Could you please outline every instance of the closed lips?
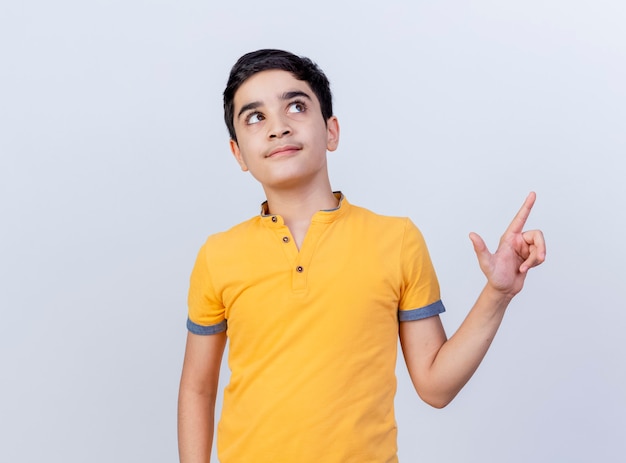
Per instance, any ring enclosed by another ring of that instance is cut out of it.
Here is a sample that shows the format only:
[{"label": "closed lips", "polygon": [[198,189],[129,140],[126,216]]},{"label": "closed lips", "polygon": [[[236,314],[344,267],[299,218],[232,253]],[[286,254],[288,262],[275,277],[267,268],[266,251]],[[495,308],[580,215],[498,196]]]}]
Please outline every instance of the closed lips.
[{"label": "closed lips", "polygon": [[286,146],[282,146],[275,149],[270,152],[266,157],[270,157],[275,155],[278,154],[286,152],[296,151],[301,149],[300,147],[292,145],[288,145]]}]

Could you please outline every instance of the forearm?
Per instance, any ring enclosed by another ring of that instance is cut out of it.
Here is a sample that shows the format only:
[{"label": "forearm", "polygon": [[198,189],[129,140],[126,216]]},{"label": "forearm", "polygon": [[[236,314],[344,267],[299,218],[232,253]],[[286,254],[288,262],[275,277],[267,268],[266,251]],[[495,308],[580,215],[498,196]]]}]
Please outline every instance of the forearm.
[{"label": "forearm", "polygon": [[[437,408],[444,407],[454,398],[475,372],[485,355],[498,329],[511,298],[486,285],[473,307],[455,334],[447,341],[439,320],[425,321],[431,325],[414,325],[410,322],[401,324],[401,339],[406,362],[416,390],[424,401]],[[427,335],[436,330],[440,333],[436,336]]]},{"label": "forearm", "polygon": [[179,392],[178,407],[178,438],[180,459],[181,463],[208,463],[210,459],[214,429],[214,412],[218,388],[220,365],[227,338],[225,332],[207,336],[188,334]]},{"label": "forearm", "polygon": [[466,318],[453,336],[445,342],[437,354],[431,368],[431,380],[434,388],[442,393],[447,404],[454,398],[475,372],[486,354],[504,317],[505,311],[511,299],[486,286],[481,293]]},{"label": "forearm", "polygon": [[178,405],[178,442],[180,459],[180,463],[206,463],[210,461],[214,429],[215,396],[210,394],[203,394],[181,384]]}]

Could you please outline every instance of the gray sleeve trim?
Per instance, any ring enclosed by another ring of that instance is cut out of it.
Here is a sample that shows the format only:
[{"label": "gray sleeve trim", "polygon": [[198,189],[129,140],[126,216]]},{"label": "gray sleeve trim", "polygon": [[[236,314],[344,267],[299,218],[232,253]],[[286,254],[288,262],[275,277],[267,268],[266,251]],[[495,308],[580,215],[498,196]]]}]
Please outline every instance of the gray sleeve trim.
[{"label": "gray sleeve trim", "polygon": [[187,329],[192,333],[198,335],[209,335],[216,334],[227,330],[227,321],[225,320],[217,324],[213,325],[205,326],[197,324],[192,321],[188,317],[187,324]]},{"label": "gray sleeve trim", "polygon": [[398,310],[398,318],[400,322],[418,320],[434,316],[439,314],[445,312],[445,308],[441,300],[439,300],[425,307],[407,310]]}]

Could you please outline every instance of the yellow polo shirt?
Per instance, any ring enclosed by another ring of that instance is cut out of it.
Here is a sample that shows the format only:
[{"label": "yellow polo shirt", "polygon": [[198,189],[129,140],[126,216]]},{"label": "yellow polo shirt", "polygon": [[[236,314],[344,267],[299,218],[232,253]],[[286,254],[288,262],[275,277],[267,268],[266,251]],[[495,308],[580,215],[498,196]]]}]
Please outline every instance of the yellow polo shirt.
[{"label": "yellow polo shirt", "polygon": [[226,329],[229,341],[228,361],[231,372],[230,382],[225,389],[222,413],[217,432],[218,455],[221,463],[371,463],[397,462],[396,426],[393,405],[396,388],[395,371],[399,321],[419,319],[443,313],[438,283],[422,235],[409,219],[382,216],[350,204],[343,196],[337,209],[315,213],[300,250],[296,246],[282,218],[267,211],[224,232],[210,236],[200,251],[191,276],[188,328],[192,333],[209,335]]}]

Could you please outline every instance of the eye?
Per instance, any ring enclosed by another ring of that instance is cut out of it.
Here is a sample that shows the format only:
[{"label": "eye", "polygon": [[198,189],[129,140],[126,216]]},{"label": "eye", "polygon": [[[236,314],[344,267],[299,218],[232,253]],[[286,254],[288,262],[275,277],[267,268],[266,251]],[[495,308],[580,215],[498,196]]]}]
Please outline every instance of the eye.
[{"label": "eye", "polygon": [[252,125],[252,124],[256,124],[264,120],[264,116],[261,113],[257,112],[253,112],[247,116],[245,120],[247,124]]},{"label": "eye", "polygon": [[288,111],[290,113],[298,113],[305,112],[307,108],[305,103],[301,101],[295,101],[289,104]]}]

